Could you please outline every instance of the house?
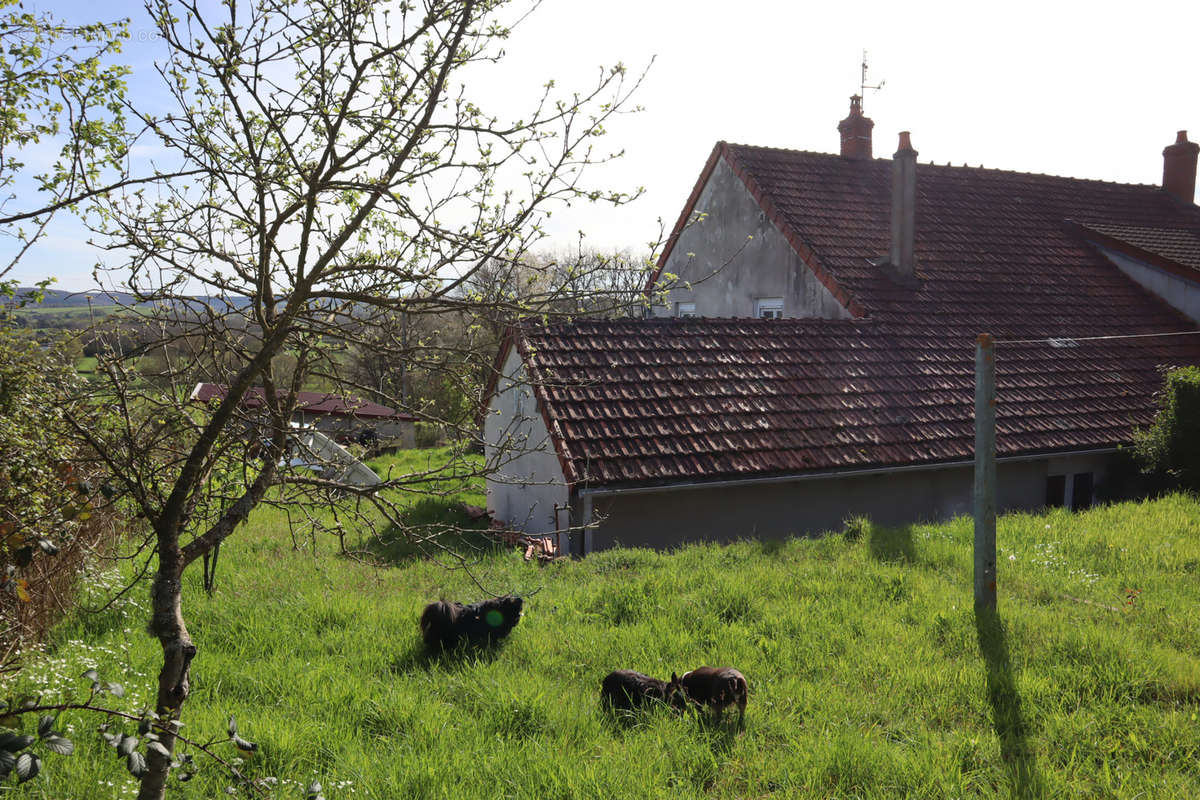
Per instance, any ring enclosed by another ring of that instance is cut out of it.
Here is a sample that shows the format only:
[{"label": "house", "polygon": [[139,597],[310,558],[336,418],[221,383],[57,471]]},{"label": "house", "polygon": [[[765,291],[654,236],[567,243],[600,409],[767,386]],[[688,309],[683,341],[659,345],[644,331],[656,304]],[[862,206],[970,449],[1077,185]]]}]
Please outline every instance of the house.
[{"label": "house", "polygon": [[[290,421],[300,427],[313,428],[335,439],[353,439],[368,430],[379,442],[394,441],[407,449],[415,446],[415,417],[382,405],[347,395],[305,391],[296,393],[296,406]],[[205,404],[224,397],[227,387],[212,383],[197,383],[189,400]],[[249,410],[263,405],[264,394],[261,387],[253,387],[246,394],[242,404]]]},{"label": "house", "polygon": [[686,540],[801,534],[837,528],[845,518],[862,513],[889,525],[969,513],[973,479],[973,374],[975,337],[984,331],[996,337],[998,507],[1086,506],[1108,478],[1114,452],[1154,418],[1165,367],[1200,363],[1200,209],[1193,204],[1198,147],[1182,133],[1165,149],[1163,186],[1128,185],[979,168],[921,164],[906,132],[892,160],[872,158],[871,121],[853,97],[837,155],[717,143],[658,263],[659,274],[679,276],[649,320],[597,321],[514,329],[501,350],[484,426],[489,460],[488,505],[496,516],[532,534],[575,528],[573,553],[622,543],[664,547]]}]

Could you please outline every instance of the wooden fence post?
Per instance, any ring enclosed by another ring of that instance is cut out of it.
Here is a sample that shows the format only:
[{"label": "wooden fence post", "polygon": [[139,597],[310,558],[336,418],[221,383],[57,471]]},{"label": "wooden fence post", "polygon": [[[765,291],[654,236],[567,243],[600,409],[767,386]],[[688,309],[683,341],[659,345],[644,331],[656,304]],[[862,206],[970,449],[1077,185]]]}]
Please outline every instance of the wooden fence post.
[{"label": "wooden fence post", "polygon": [[982,333],[977,337],[975,372],[975,467],[973,500],[974,504],[974,596],[976,605],[995,608],[997,603],[996,574],[996,397],[994,339],[990,334]]}]

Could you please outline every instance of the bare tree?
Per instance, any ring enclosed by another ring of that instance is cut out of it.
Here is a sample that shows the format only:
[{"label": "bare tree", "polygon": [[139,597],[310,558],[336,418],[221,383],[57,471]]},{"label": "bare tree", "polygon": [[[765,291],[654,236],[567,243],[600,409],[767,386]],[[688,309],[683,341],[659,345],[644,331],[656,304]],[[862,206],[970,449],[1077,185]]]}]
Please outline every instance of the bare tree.
[{"label": "bare tree", "polygon": [[[314,525],[339,525],[358,508],[400,525],[395,490],[425,485],[428,474],[388,476],[377,486],[348,485],[333,475],[287,466],[297,392],[313,382],[347,393],[374,394],[402,406],[399,388],[370,385],[347,374],[342,353],[363,346],[396,363],[432,362],[446,349],[461,354],[463,346],[414,321],[455,314],[472,318],[528,314],[533,307],[551,308],[565,281],[550,277],[536,298],[471,291],[472,278],[492,265],[526,265],[542,219],[555,202],[582,198],[622,204],[632,195],[598,190],[583,183],[585,167],[614,156],[598,148],[607,121],[625,109],[635,86],[621,66],[602,70],[586,91],[560,95],[549,81],[535,106],[504,117],[487,113],[455,76],[498,62],[510,21],[525,11],[496,0],[427,0],[423,3],[364,0],[271,0],[222,4],[219,19],[209,3],[150,0],[149,7],[170,54],[159,70],[178,107],[164,116],[128,112],[156,135],[172,172],[191,176],[96,198],[96,231],[123,260],[110,279],[140,300],[143,326],[158,333],[129,352],[102,357],[103,399],[115,412],[113,425],[77,428],[152,529],[152,633],[163,646],[155,712],[165,719],[178,716],[189,694],[189,666],[198,651],[183,617],[182,575],[189,566],[221,545],[261,502],[283,503]],[[162,798],[172,759],[175,729],[165,725],[141,775],[140,799]],[[226,388],[202,412],[187,401],[197,370]],[[160,353],[162,367],[157,381],[138,380],[130,359]],[[371,336],[378,322],[413,319],[414,336]],[[461,459],[446,465],[441,474],[459,476],[478,471]],[[311,509],[323,502],[335,511],[332,524]],[[209,354],[192,364],[186,348]]]},{"label": "bare tree", "polygon": [[552,276],[552,285],[562,288],[555,292],[553,303],[556,312],[574,317],[621,318],[640,318],[646,315],[651,298],[646,287],[655,267],[652,251],[639,255],[627,249],[608,252],[583,247],[582,240],[574,251],[567,251],[541,257],[539,271],[548,270]]},{"label": "bare tree", "polygon": [[346,374],[383,403],[397,399],[401,408],[470,436],[477,417],[477,402],[492,369],[495,354],[506,329],[521,318],[640,318],[646,314],[648,299],[646,284],[654,265],[647,256],[633,256],[629,250],[607,253],[579,246],[575,251],[532,254],[518,263],[495,258],[474,271],[460,293],[468,309],[422,313],[379,313],[363,319],[359,333],[362,343],[350,349]]}]

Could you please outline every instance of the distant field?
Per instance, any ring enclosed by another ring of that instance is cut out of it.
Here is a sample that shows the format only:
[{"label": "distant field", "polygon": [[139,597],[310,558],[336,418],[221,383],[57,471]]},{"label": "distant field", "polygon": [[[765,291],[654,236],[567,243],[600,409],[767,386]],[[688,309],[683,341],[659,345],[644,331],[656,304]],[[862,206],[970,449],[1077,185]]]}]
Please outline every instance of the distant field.
[{"label": "distant field", "polygon": [[[430,658],[418,643],[416,620],[423,604],[440,596],[463,601],[482,596],[472,579],[379,541],[362,544],[392,560],[376,566],[334,554],[333,541],[289,535],[281,512],[262,510],[223,547],[214,596],[204,595],[198,567],[188,574],[184,610],[199,649],[183,732],[199,739],[222,737],[230,713],[259,750],[245,767],[249,776],[281,778],[269,798],[300,798],[309,780],[320,778],[327,798],[796,798],[1192,798],[1200,796],[1200,599],[1200,501],[1175,495],[1159,501],[1001,518],[998,525],[1000,616],[976,615],[972,607],[971,521],[883,530],[864,522],[824,538],[683,547],[672,553],[619,549],[541,567],[469,536],[458,542],[487,590],[527,594],[526,616],[503,647],[483,653]],[[148,702],[161,651],[144,633],[145,591],[135,591],[106,612],[79,615],[59,629],[52,654],[28,667],[21,689],[56,686],[93,666],[128,689],[122,706],[133,710]],[[610,668],[633,668],[662,677],[704,664],[735,664],[749,679],[751,696],[744,730],[660,711],[631,720],[613,719],[598,707],[598,683]],[[75,756],[47,756],[42,774],[11,797],[130,798],[131,784],[121,762],[97,736],[93,717],[72,716]],[[221,797],[227,782],[211,767],[190,783],[171,786],[171,798]],[[435,466],[446,452],[412,451],[375,463],[377,469]],[[437,522],[456,513],[451,498],[424,500],[426,517]],[[465,496],[479,503],[478,485]]]},{"label": "distant field", "polygon": [[35,304],[31,304],[23,308],[15,309],[17,316],[26,315],[45,314],[59,316],[70,316],[75,315],[86,317],[91,313],[98,315],[110,313],[122,307],[114,305],[95,305],[90,309],[86,306],[53,306],[49,307]]}]

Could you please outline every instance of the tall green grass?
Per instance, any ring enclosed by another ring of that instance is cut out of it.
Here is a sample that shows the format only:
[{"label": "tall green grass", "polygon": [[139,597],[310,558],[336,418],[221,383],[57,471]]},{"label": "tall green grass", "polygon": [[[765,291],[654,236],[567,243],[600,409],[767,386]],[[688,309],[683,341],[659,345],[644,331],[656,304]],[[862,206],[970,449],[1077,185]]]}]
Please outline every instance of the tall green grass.
[{"label": "tall green grass", "polygon": [[[205,596],[197,573],[187,576],[185,614],[198,647],[184,733],[202,740],[222,737],[228,715],[236,715],[242,735],[260,746],[245,768],[250,776],[280,778],[269,796],[298,798],[311,779],[320,778],[327,798],[962,797],[1192,798],[1200,795],[1200,634],[1195,623],[1200,552],[1200,503],[1186,496],[1088,510],[1002,517],[998,525],[1000,615],[977,617],[972,606],[971,520],[884,530],[860,519],[847,536],[687,547],[671,553],[618,549],[544,566],[524,562],[514,550],[481,551],[472,576],[411,557],[374,565],[336,556],[328,540],[293,540],[276,520],[261,514],[225,545],[215,595]],[[22,677],[27,689],[71,679],[92,665],[130,689],[124,707],[148,702],[160,654],[142,630],[145,600],[140,591],[107,612],[77,615],[57,631],[56,648]],[[749,679],[751,695],[744,729],[658,710],[633,719],[613,719],[598,706],[599,680],[612,668],[632,668],[661,677],[705,664],[737,666]],[[476,579],[489,591],[526,594],[526,616],[504,645],[479,653],[431,657],[420,647],[415,622],[423,604],[438,597],[469,601],[481,595]],[[122,764],[92,730],[97,720],[74,714],[75,756],[47,758],[45,773],[13,797],[132,797]],[[211,798],[229,782],[212,766],[189,783],[172,785],[172,797]]]}]

